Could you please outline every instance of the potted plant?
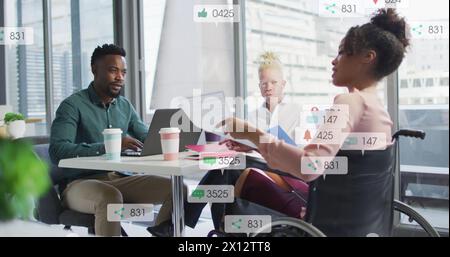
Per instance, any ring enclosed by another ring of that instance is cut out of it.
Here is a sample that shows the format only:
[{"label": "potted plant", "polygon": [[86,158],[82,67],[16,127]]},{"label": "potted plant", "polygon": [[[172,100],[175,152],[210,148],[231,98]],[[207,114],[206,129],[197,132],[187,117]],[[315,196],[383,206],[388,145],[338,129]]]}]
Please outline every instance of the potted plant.
[{"label": "potted plant", "polygon": [[33,151],[32,144],[21,140],[0,139],[0,222],[6,222],[18,218],[27,219],[31,216],[34,205],[34,200],[46,193],[51,185],[51,181],[48,172],[48,167],[46,163],[41,161]]},{"label": "potted plant", "polygon": [[4,118],[4,121],[7,126],[7,130],[9,135],[14,139],[20,138],[23,137],[26,131],[26,125],[25,118],[22,114],[18,113],[7,113]]}]

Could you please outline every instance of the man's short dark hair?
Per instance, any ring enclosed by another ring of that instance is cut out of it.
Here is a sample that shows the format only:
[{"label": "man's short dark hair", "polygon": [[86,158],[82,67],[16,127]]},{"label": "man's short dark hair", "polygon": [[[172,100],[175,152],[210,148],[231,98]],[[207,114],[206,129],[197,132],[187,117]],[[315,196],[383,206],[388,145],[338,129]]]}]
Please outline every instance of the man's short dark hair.
[{"label": "man's short dark hair", "polygon": [[119,55],[123,57],[126,57],[126,52],[123,48],[113,44],[104,44],[103,46],[99,46],[95,49],[91,58],[91,65],[94,65],[96,61],[108,55]]}]

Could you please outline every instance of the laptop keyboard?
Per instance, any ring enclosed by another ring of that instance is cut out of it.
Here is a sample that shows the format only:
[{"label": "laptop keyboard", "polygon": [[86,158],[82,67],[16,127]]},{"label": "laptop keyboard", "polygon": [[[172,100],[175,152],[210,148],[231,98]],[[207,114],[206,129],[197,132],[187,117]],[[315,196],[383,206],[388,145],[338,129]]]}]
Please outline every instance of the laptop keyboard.
[{"label": "laptop keyboard", "polygon": [[125,150],[127,151],[122,152],[122,156],[133,156],[131,157],[136,156],[134,157],[138,156],[141,156],[141,153],[143,152],[139,151]]}]

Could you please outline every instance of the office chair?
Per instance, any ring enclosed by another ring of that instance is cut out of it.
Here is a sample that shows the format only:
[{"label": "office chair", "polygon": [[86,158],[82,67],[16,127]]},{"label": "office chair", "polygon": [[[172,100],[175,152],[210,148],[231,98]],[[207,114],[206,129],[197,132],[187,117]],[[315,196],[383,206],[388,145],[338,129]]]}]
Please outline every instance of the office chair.
[{"label": "office chair", "polygon": [[[49,172],[53,185],[45,195],[38,200],[36,209],[35,210],[35,218],[41,222],[50,225],[65,225],[64,230],[70,230],[72,226],[86,227],[88,229],[88,233],[94,235],[95,233],[95,218],[93,214],[88,214],[82,213],[63,207],[61,200],[61,194],[63,190],[60,186],[64,184],[63,170],[52,164],[48,153],[49,147],[49,137],[30,137],[21,139],[30,142],[34,145],[34,150],[40,159],[48,164],[49,168]],[[122,236],[127,236],[126,232],[121,228]]]},{"label": "office chair", "polygon": [[[407,215],[411,221],[416,221],[431,237],[439,237],[437,231],[418,213],[409,206],[394,199],[394,188],[397,147],[399,137],[403,136],[424,139],[426,134],[420,131],[402,130],[393,135],[393,145],[383,151],[366,151],[363,155],[362,151],[341,151],[336,155],[348,157],[348,168],[349,172],[347,175],[322,177],[311,183],[305,221],[289,217],[285,215],[257,204],[237,198],[235,203],[227,206],[225,215],[272,215],[271,233],[261,233],[267,231],[268,227],[261,228],[260,233],[253,234],[253,236],[266,237],[303,236],[321,237],[326,236],[340,237],[392,236],[393,230],[394,210]],[[220,231],[212,231],[208,236],[231,236]]]}]

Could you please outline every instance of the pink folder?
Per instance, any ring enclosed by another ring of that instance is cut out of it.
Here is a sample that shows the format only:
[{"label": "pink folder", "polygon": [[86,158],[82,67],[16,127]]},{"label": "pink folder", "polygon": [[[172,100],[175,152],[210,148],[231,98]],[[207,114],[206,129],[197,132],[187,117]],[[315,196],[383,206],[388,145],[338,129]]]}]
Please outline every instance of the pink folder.
[{"label": "pink folder", "polygon": [[199,155],[189,156],[185,159],[198,160],[200,159],[200,153],[203,157],[225,157],[234,156],[238,154],[236,151],[231,151],[224,145],[219,145],[213,144],[215,145],[190,145],[186,146],[186,148],[199,154]]},{"label": "pink folder", "polygon": [[203,153],[207,152],[208,153],[225,152],[229,152],[229,149],[224,145],[210,144],[212,145],[187,145],[186,148],[192,151],[199,153]]}]

